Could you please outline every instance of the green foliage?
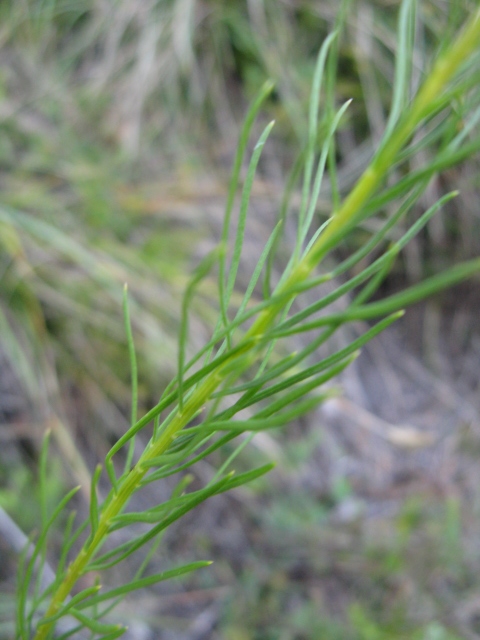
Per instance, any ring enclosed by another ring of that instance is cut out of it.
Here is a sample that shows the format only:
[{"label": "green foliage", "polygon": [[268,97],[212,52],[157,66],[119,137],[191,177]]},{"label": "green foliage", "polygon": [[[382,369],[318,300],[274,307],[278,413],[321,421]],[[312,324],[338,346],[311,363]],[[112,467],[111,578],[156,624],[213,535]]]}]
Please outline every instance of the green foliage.
[{"label": "green foliage", "polygon": [[[254,145],[242,185],[240,177],[256,117],[274,89],[268,80],[254,99],[241,133],[228,195],[220,245],[201,262],[186,288],[179,325],[178,370],[156,404],[139,418],[139,385],[132,327],[136,317],[135,305],[130,309],[124,289],[123,306],[131,373],[131,424],[97,466],[90,483],[89,517],[78,526],[69,518],[54,582],[44,586],[41,579],[51,532],[78,489],[71,490],[55,505],[48,504],[48,435],[45,439],[40,458],[41,518],[33,552],[26,550],[19,562],[17,596],[17,639],[52,639],[57,628],[65,639],[81,628],[90,630],[92,638],[115,638],[124,632],[122,625],[109,622],[108,612],[127,594],[164,580],[190,573],[210,563],[196,561],[146,578],[144,562],[129,583],[103,592],[101,583],[85,587],[81,579],[91,572],[102,573],[156,544],[171,525],[209,498],[263,477],[272,467],[271,463],[240,473],[230,469],[243,441],[206,485],[189,489],[190,477],[182,473],[239,436],[279,428],[309,412],[333,393],[328,383],[356,358],[361,347],[402,315],[404,307],[475,275],[480,270],[480,259],[469,260],[386,298],[371,301],[401,251],[426,226],[431,217],[457,194],[452,191],[426,210],[417,220],[409,221],[413,207],[437,172],[451,167],[479,150],[478,43],[480,39],[480,11],[473,10],[463,29],[430,67],[417,91],[413,88],[416,2],[404,0],[399,17],[396,75],[389,119],[375,154],[344,200],[340,197],[334,140],[348,113],[350,101],[337,108],[333,89],[339,61],[338,41],[346,14],[344,2],[334,33],[323,41],[314,71],[307,125],[301,123],[302,106],[287,98],[283,102],[303,146],[274,229],[254,267],[243,297],[234,297],[255,175],[273,123],[267,125]],[[110,303],[123,300],[111,272],[122,266],[120,261],[104,259],[50,224],[6,206],[0,212],[8,251],[23,261],[19,231],[28,233],[74,260],[110,294]],[[191,358],[189,318],[199,288],[213,270],[218,269],[217,323],[208,342]],[[282,275],[276,283],[271,270],[291,209],[289,197],[301,173],[301,194],[294,245]],[[146,486],[172,475],[179,479],[168,500],[139,512],[127,509],[131,499]],[[398,637],[389,622],[377,622],[361,606],[353,605],[349,615],[357,637],[367,640]],[[315,363],[316,350],[345,325],[359,320],[377,321],[349,344]],[[98,196],[103,183],[88,175],[78,183],[83,196],[100,206],[92,212],[96,225],[104,227],[111,207]],[[365,242],[336,265],[329,265],[329,254],[345,246],[352,232],[375,216],[378,223]],[[66,21],[72,32],[81,33],[89,11],[62,14],[62,3],[50,3],[61,31]],[[317,209],[325,178],[329,177],[331,214],[323,224],[318,223]],[[38,332],[43,331],[41,312],[27,286],[18,303],[38,310]],[[407,538],[415,527],[416,511],[405,513],[398,529]],[[287,514],[290,521],[304,508],[316,523],[324,514],[297,503]],[[309,341],[295,353],[290,353],[287,338],[306,333]],[[260,45],[244,37],[243,29],[237,35],[244,57]],[[311,628],[336,636],[336,626],[321,620],[307,623]],[[135,458],[135,437],[151,428],[144,450]],[[293,303],[309,290],[317,300],[291,312]],[[37,39],[38,17],[32,2],[28,19],[33,40]],[[300,635],[312,611],[300,611],[294,623]],[[431,636],[454,638],[442,626],[424,629]],[[456,536],[454,508],[448,516],[448,542]],[[402,570],[400,550],[388,567],[389,573]],[[240,192],[240,206],[235,228],[232,217],[235,197]],[[110,484],[109,493],[101,499],[98,489],[101,479]],[[348,296],[344,311],[333,311],[331,304]],[[326,282],[337,283],[328,294],[321,286]],[[79,306],[92,323],[92,310]],[[427,158],[418,169],[418,157]],[[144,269],[137,269],[139,282]],[[123,538],[112,535],[121,530]]]}]

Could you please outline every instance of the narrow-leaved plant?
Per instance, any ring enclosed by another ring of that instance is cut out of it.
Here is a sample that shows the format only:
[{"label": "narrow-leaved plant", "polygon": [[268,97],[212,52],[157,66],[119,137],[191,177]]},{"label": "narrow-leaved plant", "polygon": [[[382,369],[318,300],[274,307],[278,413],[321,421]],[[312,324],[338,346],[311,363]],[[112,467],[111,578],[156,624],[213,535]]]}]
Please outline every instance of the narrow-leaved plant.
[{"label": "narrow-leaved plant", "polygon": [[[400,7],[395,80],[389,117],[383,138],[367,167],[343,202],[335,191],[335,134],[350,104],[335,108],[333,90],[338,30],[326,39],[319,53],[313,81],[308,120],[308,137],[288,185],[278,220],[258,260],[240,303],[237,298],[239,269],[250,198],[257,165],[273,124],[267,125],[254,148],[241,186],[242,169],[254,120],[274,86],[267,82],[250,108],[240,135],[229,191],[220,246],[201,262],[185,292],[178,350],[178,372],[155,406],[139,419],[137,415],[137,374],[126,292],[124,310],[132,374],[132,424],[92,474],[89,518],[76,528],[73,514],[67,518],[63,545],[53,581],[42,581],[50,532],[77,489],[70,491],[51,514],[42,502],[42,522],[34,544],[27,547],[19,562],[16,624],[18,640],[65,638],[87,631],[90,638],[116,639],[125,629],[106,620],[106,615],[126,594],[205,566],[209,562],[197,562],[145,577],[146,560],[129,583],[104,591],[99,580],[86,588],[78,588],[86,574],[102,575],[103,571],[125,560],[145,545],[154,545],[166,528],[208,498],[244,484],[270,471],[271,463],[240,475],[229,469],[233,455],[204,488],[189,491],[187,469],[239,435],[280,427],[315,408],[329,393],[321,388],[355,359],[361,347],[402,315],[404,307],[479,272],[480,259],[470,260],[385,299],[370,301],[401,250],[456,193],[446,194],[408,226],[404,221],[434,175],[473,155],[479,148],[480,93],[479,84],[480,8],[474,10],[457,38],[444,49],[414,92],[412,78],[416,1],[405,0]],[[219,318],[210,340],[192,359],[187,359],[189,331],[188,320],[190,304],[200,282],[215,270],[218,274]],[[289,199],[301,173],[301,201],[296,217],[296,236],[288,263],[275,283],[272,266],[291,208]],[[145,486],[177,474],[178,484],[167,501],[139,513],[126,510],[133,496]],[[324,260],[356,227],[376,215],[378,224],[366,242],[329,270],[324,268]],[[356,320],[370,321],[370,328],[347,346],[316,362],[315,354],[341,326]],[[333,194],[331,216],[319,225],[317,207],[324,174],[329,176]],[[299,351],[287,354],[276,343],[301,333],[310,336]],[[134,437],[149,425],[153,432],[141,455],[134,457]],[[146,527],[121,544],[112,533],[139,523]],[[420,168],[408,170],[412,157],[428,148],[432,159]],[[41,454],[40,478],[45,494],[48,445],[47,435]],[[308,290],[315,301],[292,313],[292,302]],[[98,499],[98,484],[103,471],[112,487],[104,499]],[[330,305],[344,296],[350,301],[344,311],[329,311]],[[232,232],[234,204],[242,187],[236,227]],[[320,286],[327,281],[337,284],[326,295]]]}]

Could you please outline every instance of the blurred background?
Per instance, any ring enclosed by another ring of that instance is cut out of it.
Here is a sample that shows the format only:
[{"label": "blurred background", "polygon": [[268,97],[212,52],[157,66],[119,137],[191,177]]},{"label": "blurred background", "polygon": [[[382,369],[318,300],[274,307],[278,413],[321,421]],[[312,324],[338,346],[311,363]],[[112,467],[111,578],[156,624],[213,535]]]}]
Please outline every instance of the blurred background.
[{"label": "blurred background", "polygon": [[[139,363],[141,411],[150,409],[176,370],[176,346],[181,297],[193,267],[213,247],[220,234],[228,181],[240,126],[249,103],[267,77],[277,84],[263,110],[255,131],[274,118],[277,123],[263,154],[253,192],[244,259],[246,266],[256,259],[271,229],[290,170],[305,141],[310,86],[316,55],[333,26],[341,3],[328,0],[2,0],[0,12],[0,504],[28,535],[40,520],[36,489],[40,440],[46,428],[52,428],[54,449],[49,476],[52,505],[67,487],[83,484],[75,508],[85,515],[89,473],[128,426],[130,409],[129,366],[121,305],[123,284],[128,281],[134,335]],[[480,638],[480,510],[479,283],[471,282],[410,309],[405,317],[372,343],[339,382],[343,393],[308,418],[277,433],[257,435],[237,463],[243,469],[272,459],[278,466],[262,482],[211,500],[168,531],[152,563],[157,572],[198,558],[216,561],[184,582],[169,583],[130,598],[117,614],[133,639],[192,640],[384,640],[404,639],[447,640]],[[337,138],[340,192],[346,193],[363,170],[384,129],[392,87],[399,2],[395,0],[354,0],[344,4],[347,18],[340,39],[336,103],[354,98]],[[478,157],[433,180],[416,211],[423,211],[449,189],[461,191],[406,250],[382,288],[382,295],[480,253]],[[426,0],[419,3],[415,65],[419,82],[433,55],[459,28],[474,3]],[[16,558],[0,535],[0,638],[11,638]],[[202,287],[191,314],[191,351],[202,345],[218,315],[214,277]],[[231,449],[195,469],[203,482]],[[328,183],[319,203],[319,216],[331,211]],[[351,251],[365,236],[366,228],[344,248]],[[112,582],[131,579],[128,565]],[[55,566],[55,537],[49,560]]]}]

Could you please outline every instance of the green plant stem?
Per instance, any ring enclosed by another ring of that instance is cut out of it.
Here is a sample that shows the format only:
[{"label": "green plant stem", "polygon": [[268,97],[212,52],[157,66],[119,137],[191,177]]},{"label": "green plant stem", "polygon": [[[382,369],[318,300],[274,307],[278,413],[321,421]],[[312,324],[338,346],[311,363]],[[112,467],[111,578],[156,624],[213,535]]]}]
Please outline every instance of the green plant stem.
[{"label": "green plant stem", "polygon": [[[282,295],[281,302],[274,303],[260,314],[245,335],[235,353],[214,371],[194,390],[157,440],[151,442],[135,466],[119,484],[118,489],[99,517],[98,526],[94,536],[86,542],[79,554],[68,567],[65,577],[53,595],[44,618],[49,618],[58,612],[95,553],[107,538],[112,521],[121,512],[149,469],[147,462],[165,453],[177,433],[182,430],[208,401],[214,392],[233,371],[239,376],[254,359],[256,344],[267,330],[272,328],[278,314],[297,294],[299,284],[306,280],[312,271],[334,245],[336,240],[351,227],[357,215],[393,164],[398,153],[407,142],[461,65],[474,51],[480,43],[480,7],[473,15],[460,35],[446,52],[439,58],[406,114],[384,143],[349,195],[333,215],[329,224],[305,256],[299,261],[290,274],[277,289],[274,295]],[[33,640],[46,640],[54,622],[40,625]]]},{"label": "green plant stem", "polygon": [[397,127],[383,144],[338,211],[333,214],[331,222],[312,248],[307,258],[309,272],[319,263],[329,249],[333,240],[347,228],[393,164],[398,153],[412,135],[417,127],[428,113],[432,105],[441,95],[444,88],[464,61],[478,48],[480,41],[480,9],[477,10],[455,42],[437,61],[404,118],[399,122]]},{"label": "green plant stem", "polygon": [[[138,462],[120,485],[116,494],[100,516],[96,532],[92,539],[86,543],[76,558],[69,566],[65,577],[53,597],[45,615],[46,619],[56,614],[80,577],[94,554],[100,547],[107,537],[113,518],[121,512],[131,496],[135,491],[148,470],[145,462],[162,454],[167,450],[175,434],[185,426],[197,412],[221,382],[220,376],[214,371],[200,386],[184,405],[183,413],[179,412],[154,444],[146,449]],[[33,640],[45,640],[53,624],[48,623],[40,626]]]}]

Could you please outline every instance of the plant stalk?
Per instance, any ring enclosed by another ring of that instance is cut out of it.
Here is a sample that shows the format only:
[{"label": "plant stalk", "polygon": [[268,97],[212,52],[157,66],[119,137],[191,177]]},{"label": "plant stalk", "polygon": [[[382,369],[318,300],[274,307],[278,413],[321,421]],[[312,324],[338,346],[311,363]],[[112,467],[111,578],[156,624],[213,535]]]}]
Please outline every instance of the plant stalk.
[{"label": "plant stalk", "polygon": [[[157,440],[148,446],[135,466],[118,486],[118,490],[100,516],[97,529],[93,537],[87,541],[77,557],[69,565],[65,577],[53,595],[44,618],[54,616],[60,609],[90,561],[107,537],[113,518],[120,514],[148,471],[147,462],[166,452],[176,434],[183,429],[211,397],[214,392],[231,372],[234,364],[239,375],[247,366],[244,360],[245,354],[254,350],[257,342],[267,330],[271,329],[280,311],[297,295],[298,287],[319,264],[345,230],[351,227],[357,215],[387,173],[398,153],[407,142],[459,68],[480,44],[480,7],[475,12],[455,41],[437,61],[406,114],[382,146],[338,210],[333,213],[330,222],[305,256],[299,261],[290,274],[278,288],[274,295],[282,295],[282,301],[274,303],[260,314],[245,335],[240,344],[244,346],[209,375],[192,393]],[[46,640],[55,624],[51,622],[39,626],[33,640]]]}]

